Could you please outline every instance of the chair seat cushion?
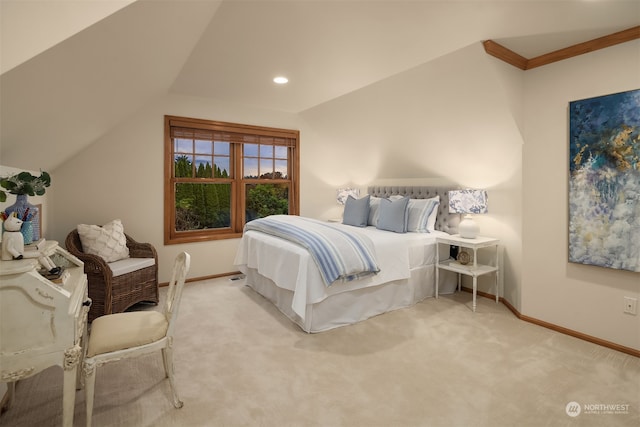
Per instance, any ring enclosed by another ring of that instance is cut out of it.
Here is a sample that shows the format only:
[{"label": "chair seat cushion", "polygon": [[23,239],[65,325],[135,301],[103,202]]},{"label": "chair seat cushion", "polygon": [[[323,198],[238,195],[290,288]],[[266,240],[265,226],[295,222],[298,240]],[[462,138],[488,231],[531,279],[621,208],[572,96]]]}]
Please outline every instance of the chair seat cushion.
[{"label": "chair seat cushion", "polygon": [[156,263],[154,258],[127,258],[121,260],[109,263],[108,264],[112,272],[114,277],[129,273],[148,267],[152,266]]},{"label": "chair seat cushion", "polygon": [[147,344],[160,340],[166,335],[168,324],[165,314],[155,311],[136,311],[107,315],[99,317],[93,321],[89,338],[87,357],[92,357],[97,355]]}]

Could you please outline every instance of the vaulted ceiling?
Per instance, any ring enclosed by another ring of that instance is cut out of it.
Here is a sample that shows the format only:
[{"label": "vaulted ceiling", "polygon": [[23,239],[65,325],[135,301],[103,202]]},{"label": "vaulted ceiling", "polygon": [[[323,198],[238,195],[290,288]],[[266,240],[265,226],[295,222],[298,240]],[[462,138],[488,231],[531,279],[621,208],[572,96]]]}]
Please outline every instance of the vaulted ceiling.
[{"label": "vaulted ceiling", "polygon": [[[0,81],[0,164],[34,170],[52,170],[156,98],[171,93],[197,96],[254,107],[298,113],[467,46],[491,39],[527,58],[640,25],[640,1],[593,0],[573,1],[521,0],[316,1],[176,0],[123,0],[108,2],[57,0],[2,0],[2,73]],[[272,77],[285,74],[290,80],[284,87],[273,84]]]}]

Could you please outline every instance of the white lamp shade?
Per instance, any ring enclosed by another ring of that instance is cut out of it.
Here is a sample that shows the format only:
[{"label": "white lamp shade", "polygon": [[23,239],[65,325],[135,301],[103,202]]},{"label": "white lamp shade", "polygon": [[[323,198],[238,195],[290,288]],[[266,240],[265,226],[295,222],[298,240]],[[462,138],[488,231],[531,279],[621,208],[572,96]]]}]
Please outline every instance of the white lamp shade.
[{"label": "white lamp shade", "polygon": [[488,199],[487,192],[483,190],[464,189],[466,190],[459,190],[449,191],[449,213],[474,214],[483,214],[488,213]]}]

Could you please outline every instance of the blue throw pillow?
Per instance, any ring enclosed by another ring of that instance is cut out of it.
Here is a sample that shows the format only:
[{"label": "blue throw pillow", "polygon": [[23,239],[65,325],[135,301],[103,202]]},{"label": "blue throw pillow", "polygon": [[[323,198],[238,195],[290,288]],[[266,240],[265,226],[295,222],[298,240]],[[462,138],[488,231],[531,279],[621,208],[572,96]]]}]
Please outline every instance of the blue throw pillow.
[{"label": "blue throw pillow", "polygon": [[368,195],[358,200],[351,196],[348,197],[345,204],[343,219],[343,224],[366,228],[369,216],[369,210],[370,196]]},{"label": "blue throw pillow", "polygon": [[405,197],[396,200],[382,199],[380,202],[378,222],[376,226],[378,229],[396,232],[399,233],[405,233],[407,230],[408,209],[409,197]]}]

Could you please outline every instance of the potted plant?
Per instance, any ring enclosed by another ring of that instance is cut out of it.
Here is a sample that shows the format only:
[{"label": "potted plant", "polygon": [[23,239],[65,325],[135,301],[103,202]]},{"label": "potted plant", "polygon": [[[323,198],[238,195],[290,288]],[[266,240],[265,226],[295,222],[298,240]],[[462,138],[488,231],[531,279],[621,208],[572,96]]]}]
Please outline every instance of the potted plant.
[{"label": "potted plant", "polygon": [[24,171],[8,177],[0,178],[0,187],[4,190],[0,190],[0,202],[6,201],[7,193],[16,195],[16,202],[12,205],[6,208],[4,212],[5,217],[15,213],[18,217],[24,221],[33,221],[29,224],[33,231],[33,240],[38,240],[40,237],[40,226],[37,207],[31,204],[27,200],[28,196],[40,196],[45,194],[46,188],[50,186],[51,182],[51,176],[46,172],[41,172],[40,176],[35,176],[28,172]]},{"label": "potted plant", "polygon": [[47,172],[41,172],[41,176],[35,176],[28,172],[24,171],[9,177],[0,178],[0,186],[7,191],[0,190],[0,202],[6,201],[6,192],[20,196],[20,195],[39,196],[45,194],[45,188],[50,186],[51,178]]}]

